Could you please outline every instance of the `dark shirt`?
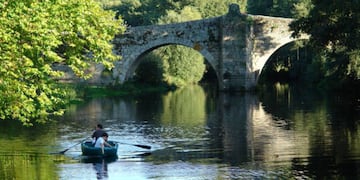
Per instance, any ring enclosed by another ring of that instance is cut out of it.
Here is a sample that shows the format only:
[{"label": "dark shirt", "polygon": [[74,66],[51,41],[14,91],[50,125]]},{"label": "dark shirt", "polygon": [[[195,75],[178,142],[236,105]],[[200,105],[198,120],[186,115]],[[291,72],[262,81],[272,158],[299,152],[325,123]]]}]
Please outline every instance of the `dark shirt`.
[{"label": "dark shirt", "polygon": [[98,130],[95,130],[93,134],[92,133],[92,138],[96,137],[95,138],[95,140],[97,140],[99,136],[100,138],[103,134],[104,132],[105,134],[105,131],[101,129]]}]

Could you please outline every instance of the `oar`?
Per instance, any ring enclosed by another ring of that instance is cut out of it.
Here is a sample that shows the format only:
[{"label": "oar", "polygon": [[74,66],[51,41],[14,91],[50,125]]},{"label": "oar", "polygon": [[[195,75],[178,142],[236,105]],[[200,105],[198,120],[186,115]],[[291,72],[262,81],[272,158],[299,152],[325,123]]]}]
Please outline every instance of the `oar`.
[{"label": "oar", "polygon": [[63,154],[73,147],[74,147],[79,144],[80,144],[89,138],[88,136],[87,138],[86,138],[79,142],[71,146],[64,150],[59,152],[59,154]]},{"label": "oar", "polygon": [[126,142],[112,141],[120,144],[123,144],[135,146],[146,149],[151,149],[151,146],[145,145],[136,144],[124,143]]}]

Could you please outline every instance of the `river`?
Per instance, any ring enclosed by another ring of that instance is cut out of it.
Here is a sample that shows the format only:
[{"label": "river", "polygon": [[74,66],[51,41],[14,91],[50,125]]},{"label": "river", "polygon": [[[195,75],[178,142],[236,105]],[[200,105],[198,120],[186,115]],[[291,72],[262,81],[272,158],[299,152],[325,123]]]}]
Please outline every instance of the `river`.
[{"label": "river", "polygon": [[[64,179],[74,180],[109,179],[195,179],[327,179],[360,179],[360,99],[336,94],[331,95],[298,87],[276,84],[259,93],[218,93],[210,88],[204,88],[200,86],[193,86],[161,94],[153,94],[136,97],[102,98],[90,99],[83,103],[69,106],[65,115],[57,120],[43,125],[37,125],[31,128],[22,127],[19,123],[6,121],[0,122],[0,179],[35,180]],[[81,156],[81,147],[77,144],[89,136],[97,123],[102,123],[109,135],[109,139],[126,143],[152,146],[150,150],[132,145],[120,144],[117,158],[107,159],[93,159]],[[64,154],[56,153],[69,148]]]}]

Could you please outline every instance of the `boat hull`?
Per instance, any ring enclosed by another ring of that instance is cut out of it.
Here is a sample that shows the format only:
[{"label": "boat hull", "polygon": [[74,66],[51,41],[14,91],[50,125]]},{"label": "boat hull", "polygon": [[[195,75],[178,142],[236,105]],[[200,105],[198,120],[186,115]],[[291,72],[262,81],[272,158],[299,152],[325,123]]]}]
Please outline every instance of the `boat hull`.
[{"label": "boat hull", "polygon": [[101,148],[95,148],[92,144],[92,142],[84,142],[81,144],[82,154],[85,156],[97,156],[106,157],[117,156],[118,144],[112,141],[108,141],[108,143],[112,145],[112,147],[105,147],[104,150],[104,155],[102,152]]}]

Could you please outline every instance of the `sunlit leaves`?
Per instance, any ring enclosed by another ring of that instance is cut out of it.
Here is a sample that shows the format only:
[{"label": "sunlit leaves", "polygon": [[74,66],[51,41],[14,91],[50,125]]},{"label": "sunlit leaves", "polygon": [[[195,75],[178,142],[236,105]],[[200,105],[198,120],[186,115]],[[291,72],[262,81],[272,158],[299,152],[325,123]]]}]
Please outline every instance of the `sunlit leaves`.
[{"label": "sunlit leaves", "polygon": [[114,20],[115,13],[104,11],[99,4],[93,1],[85,0],[46,0],[38,1],[16,0],[0,0],[0,76],[0,119],[13,119],[22,121],[25,124],[32,124],[33,120],[42,121],[50,114],[61,114],[63,110],[59,110],[59,106],[63,105],[67,99],[67,91],[61,88],[54,82],[53,78],[62,76],[62,72],[54,70],[52,67],[54,63],[65,64],[72,68],[76,75],[85,78],[92,74],[85,73],[91,62],[103,63],[107,68],[112,68],[114,60],[119,59],[112,52],[112,48],[111,41],[116,33],[120,33],[124,31],[124,27],[121,20]]},{"label": "sunlit leaves", "polygon": [[185,47],[181,46],[170,46],[159,49],[159,51],[162,58],[163,64],[164,72],[163,76],[166,83],[179,87],[182,87],[191,84],[195,84],[200,81],[205,71],[205,67],[204,60],[200,53]]},{"label": "sunlit leaves", "polygon": [[313,7],[312,2],[311,4],[311,0],[302,0],[300,1],[295,4],[294,3],[294,7],[293,14],[298,18],[302,17],[306,17],[308,16],[310,11]]},{"label": "sunlit leaves", "polygon": [[227,13],[229,9],[229,5],[233,3],[239,4],[241,12],[243,12],[243,14],[246,10],[247,2],[248,1],[250,0],[206,0],[208,1],[202,0],[195,0],[189,4],[197,8],[198,8],[203,18],[207,18],[212,17],[221,16]]}]

